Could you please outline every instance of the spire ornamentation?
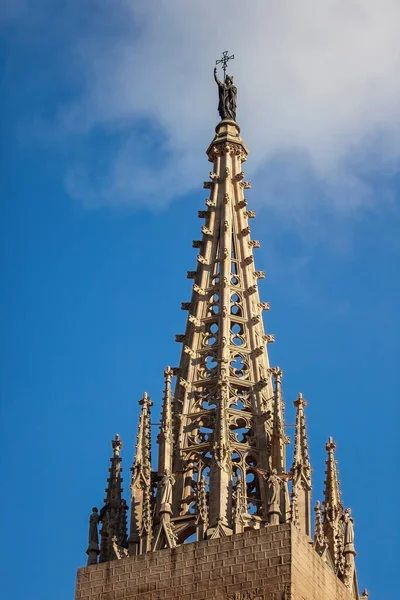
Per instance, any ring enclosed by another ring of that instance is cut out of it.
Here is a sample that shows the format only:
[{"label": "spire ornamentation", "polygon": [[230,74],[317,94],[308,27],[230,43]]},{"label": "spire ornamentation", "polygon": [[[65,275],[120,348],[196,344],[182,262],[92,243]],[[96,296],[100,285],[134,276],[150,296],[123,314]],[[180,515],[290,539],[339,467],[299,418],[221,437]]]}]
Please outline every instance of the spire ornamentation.
[{"label": "spire ornamentation", "polygon": [[294,458],[292,468],[293,483],[292,484],[292,502],[295,506],[295,512],[297,513],[296,524],[302,532],[309,536],[311,532],[311,467],[309,459],[308,444],[306,424],[304,409],[307,403],[303,398],[300,392],[294,404],[296,408],[295,441],[294,442]]},{"label": "spire ornamentation", "polygon": [[132,473],[131,484],[131,519],[129,543],[129,551],[130,555],[138,554],[151,548],[152,533],[152,506],[153,490],[151,478],[152,471],[151,464],[151,407],[153,404],[145,391],[142,398],[139,402],[141,409],[139,420],[136,449],[133,465],[131,469]]},{"label": "spire ornamentation", "polygon": [[[234,55],[228,56],[228,52],[225,51],[221,59],[216,61],[216,65],[221,64],[224,72],[223,83],[218,79],[217,72],[217,67],[214,68],[214,77],[218,86],[219,96],[218,112],[222,120],[236,120],[237,90],[236,86],[233,83],[233,77],[226,74],[227,64],[229,60],[234,59]],[[230,173],[229,164],[225,168],[225,173]]]},{"label": "spire ornamentation", "polygon": [[123,489],[122,484],[123,480],[121,476],[122,470],[120,452],[122,448],[122,441],[117,433],[112,441],[113,456],[110,460],[111,464],[109,471],[110,475],[107,480],[106,497],[104,501],[104,505],[100,511],[99,520],[102,524],[101,533],[100,557],[99,558],[100,562],[105,562],[119,558],[115,555],[114,548],[115,543],[122,548],[127,548],[127,512],[128,506],[122,496]]},{"label": "spire ornamentation", "polygon": [[326,449],[328,456],[326,463],[326,474],[324,495],[323,510],[324,519],[323,520],[324,534],[327,540],[328,547],[331,557],[336,569],[341,570],[342,549],[341,540],[341,524],[340,520],[343,513],[343,507],[339,485],[337,463],[335,456],[336,445],[331,437],[330,437],[326,445]]}]

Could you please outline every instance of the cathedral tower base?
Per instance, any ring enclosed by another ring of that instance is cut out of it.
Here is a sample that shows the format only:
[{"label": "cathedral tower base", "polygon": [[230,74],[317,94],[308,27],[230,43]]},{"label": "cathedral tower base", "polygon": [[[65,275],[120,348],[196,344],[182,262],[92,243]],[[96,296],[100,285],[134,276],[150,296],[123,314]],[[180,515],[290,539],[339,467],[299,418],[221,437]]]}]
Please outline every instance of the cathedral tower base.
[{"label": "cathedral tower base", "polygon": [[282,524],[226,537],[187,544],[79,569],[77,581],[76,600],[269,600],[355,600],[354,590],[348,590],[324,560],[313,549],[310,538],[301,534],[292,524]]}]

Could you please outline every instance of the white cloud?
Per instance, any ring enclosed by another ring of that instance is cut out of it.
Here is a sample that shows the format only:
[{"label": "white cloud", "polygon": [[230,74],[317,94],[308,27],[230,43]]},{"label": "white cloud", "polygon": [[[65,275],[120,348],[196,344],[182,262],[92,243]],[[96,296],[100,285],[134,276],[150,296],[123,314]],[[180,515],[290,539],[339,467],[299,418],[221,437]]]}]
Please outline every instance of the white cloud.
[{"label": "white cloud", "polygon": [[[92,203],[167,202],[172,196],[198,186],[208,169],[203,155],[217,121],[215,84],[211,75],[215,60],[225,48],[236,55],[230,69],[239,88],[238,119],[251,154],[247,169],[264,181],[263,174],[278,155],[297,165],[306,164],[309,176],[326,184],[326,202],[338,210],[373,202],[371,188],[361,173],[365,163],[390,172],[397,165],[400,152],[400,0],[254,0],[191,0],[113,0],[110,4],[110,28],[96,26],[76,43],[75,51],[83,70],[85,91],[75,104],[63,108],[59,118],[65,130],[86,135],[99,126],[111,133],[124,131],[123,140],[109,158],[107,174],[96,182],[90,176],[90,167],[83,161],[71,170],[67,180],[70,193]],[[137,126],[144,117],[152,123],[152,136],[146,136]],[[151,146],[159,136],[156,166],[148,163]],[[290,200],[282,198],[279,206],[294,208]],[[267,200],[274,196],[269,186]]]}]

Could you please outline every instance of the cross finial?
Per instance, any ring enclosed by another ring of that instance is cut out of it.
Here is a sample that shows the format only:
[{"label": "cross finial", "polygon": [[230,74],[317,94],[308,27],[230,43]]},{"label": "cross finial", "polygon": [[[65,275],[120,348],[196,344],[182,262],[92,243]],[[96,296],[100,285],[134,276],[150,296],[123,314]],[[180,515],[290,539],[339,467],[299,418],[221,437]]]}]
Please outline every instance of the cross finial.
[{"label": "cross finial", "polygon": [[223,51],[222,56],[223,57],[219,60],[216,60],[216,65],[221,64],[224,72],[224,78],[225,80],[227,64],[229,60],[234,59],[234,55],[233,53],[230,57],[228,54],[229,54],[228,51]]}]

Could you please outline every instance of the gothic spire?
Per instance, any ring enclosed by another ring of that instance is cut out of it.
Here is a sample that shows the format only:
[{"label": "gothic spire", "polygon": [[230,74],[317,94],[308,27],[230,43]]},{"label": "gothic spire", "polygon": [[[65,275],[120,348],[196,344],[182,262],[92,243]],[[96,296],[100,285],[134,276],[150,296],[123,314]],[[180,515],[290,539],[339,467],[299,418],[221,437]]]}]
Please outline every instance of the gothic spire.
[{"label": "gothic spire", "polygon": [[326,477],[325,482],[323,509],[324,519],[323,523],[324,529],[324,534],[327,540],[328,548],[336,568],[340,558],[341,550],[338,545],[340,541],[340,534],[341,526],[340,521],[343,511],[343,507],[339,485],[337,463],[335,456],[336,445],[331,436],[326,445],[328,456],[326,463],[326,469],[325,473]]},{"label": "gothic spire", "polygon": [[306,423],[304,409],[307,403],[303,398],[300,392],[294,404],[296,408],[295,441],[294,442],[294,458],[292,468],[293,482],[292,495],[293,501],[296,505],[298,525],[301,531],[307,535],[311,535],[311,516],[310,512],[311,496],[311,467],[309,459]]},{"label": "gothic spire", "polygon": [[122,448],[122,441],[117,433],[112,441],[113,456],[110,458],[111,466],[109,469],[110,474],[107,480],[106,495],[103,508],[101,509],[99,519],[102,524],[101,530],[100,562],[112,560],[116,558],[114,550],[115,543],[121,547],[126,547],[127,543],[127,529],[126,518],[127,506],[126,502],[122,497],[123,490],[122,485],[123,480],[121,476],[122,470],[120,452]]},{"label": "gothic spire", "polygon": [[[281,475],[285,470],[283,422],[274,424],[274,393],[267,346],[275,337],[265,333],[262,314],[270,306],[259,299],[258,280],[264,278],[264,272],[256,269],[253,251],[260,243],[251,239],[249,222],[256,214],[248,208],[244,192],[250,188],[241,167],[247,156],[247,150],[240,136],[240,127],[233,120],[223,120],[216,126],[216,134],[207,151],[208,158],[213,165],[209,180],[203,184],[210,194],[205,202],[206,210],[199,211],[199,217],[204,220],[201,239],[192,243],[199,251],[196,270],[188,272],[188,278],[194,280],[191,300],[181,306],[189,312],[185,333],[175,336],[183,345],[173,403],[174,429],[172,520],[176,519],[176,533],[180,542],[189,535],[195,521],[197,489],[202,477],[206,481],[209,507],[207,537],[231,534],[235,530],[232,475],[240,478],[242,488],[239,492],[243,522],[266,522],[268,517],[268,492],[265,476],[276,462]],[[271,447],[273,432],[279,431],[279,457],[272,458]],[[282,407],[275,410],[282,420]]]},{"label": "gothic spire", "polygon": [[144,550],[150,548],[151,542],[152,519],[151,508],[152,491],[151,472],[151,409],[152,403],[146,391],[139,403],[141,407],[138,429],[136,449],[132,468],[131,489],[131,521],[130,526],[129,549],[130,556],[141,552],[141,545]]}]

